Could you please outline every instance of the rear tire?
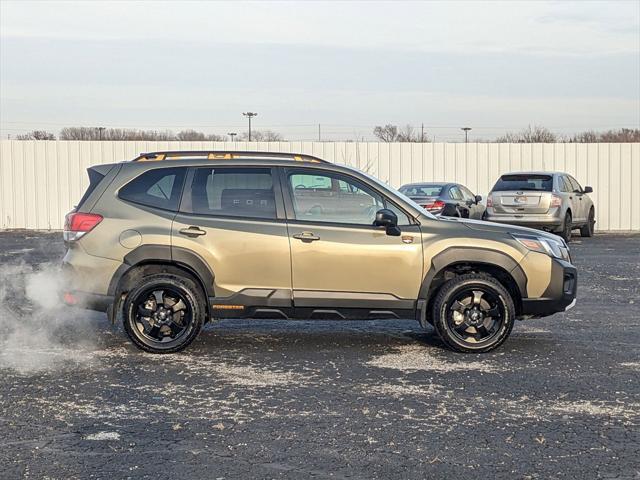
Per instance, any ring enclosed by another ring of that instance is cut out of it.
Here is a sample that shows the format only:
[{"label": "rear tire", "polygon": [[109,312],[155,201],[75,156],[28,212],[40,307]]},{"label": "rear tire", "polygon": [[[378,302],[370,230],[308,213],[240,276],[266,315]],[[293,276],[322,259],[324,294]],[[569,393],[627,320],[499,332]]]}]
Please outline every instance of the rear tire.
[{"label": "rear tire", "polygon": [[588,219],[586,224],[580,228],[580,233],[582,237],[592,237],[594,233],[595,219],[595,212],[593,206],[589,212]]},{"label": "rear tire", "polygon": [[503,285],[490,275],[484,274],[466,274],[454,278],[445,283],[439,291],[433,305],[432,316],[434,328],[444,343],[453,350],[466,353],[484,353],[499,347],[509,336],[514,325],[515,311],[513,300]]},{"label": "rear tire", "polygon": [[124,329],[131,340],[138,348],[151,353],[173,353],[183,350],[196,338],[204,322],[206,311],[205,297],[198,285],[189,278],[167,273],[161,273],[148,276],[126,295],[123,311]]},{"label": "rear tire", "polygon": [[568,243],[571,241],[572,231],[572,216],[570,212],[565,213],[565,218],[563,224],[563,230],[559,233],[562,238]]}]

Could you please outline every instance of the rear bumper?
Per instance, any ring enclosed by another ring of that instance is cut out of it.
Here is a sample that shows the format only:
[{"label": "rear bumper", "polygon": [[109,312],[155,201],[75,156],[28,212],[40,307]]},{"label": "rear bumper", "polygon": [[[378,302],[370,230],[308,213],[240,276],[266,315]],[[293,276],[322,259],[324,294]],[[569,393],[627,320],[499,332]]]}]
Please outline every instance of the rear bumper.
[{"label": "rear bumper", "polygon": [[552,276],[551,282],[545,291],[542,297],[533,299],[527,298],[522,299],[522,316],[531,317],[542,317],[565,311],[573,307],[576,301],[577,287],[577,271],[575,267],[568,262],[554,258],[552,264]]},{"label": "rear bumper", "polygon": [[68,306],[103,312],[107,312],[110,306],[112,306],[114,302],[114,297],[109,295],[96,294],[92,293],[77,291],[65,291],[63,294],[63,302]]},{"label": "rear bumper", "polygon": [[551,229],[562,228],[563,224],[563,219],[549,214],[543,214],[537,215],[533,214],[519,215],[499,215],[487,213],[486,217],[486,221],[522,226],[533,228],[549,228]]}]

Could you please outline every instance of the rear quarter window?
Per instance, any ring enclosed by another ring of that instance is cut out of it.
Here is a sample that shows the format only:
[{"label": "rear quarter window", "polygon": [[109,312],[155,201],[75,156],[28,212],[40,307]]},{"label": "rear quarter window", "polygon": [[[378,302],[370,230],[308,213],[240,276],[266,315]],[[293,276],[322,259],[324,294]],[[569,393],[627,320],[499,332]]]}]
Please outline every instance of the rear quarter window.
[{"label": "rear quarter window", "polygon": [[495,191],[553,191],[553,178],[551,175],[535,174],[515,174],[513,175],[502,175],[495,185],[492,190]]},{"label": "rear quarter window", "polygon": [[142,205],[174,211],[178,210],[181,192],[186,170],[185,168],[179,167],[177,168],[163,168],[150,170],[141,174],[120,189],[118,196],[123,200]]}]

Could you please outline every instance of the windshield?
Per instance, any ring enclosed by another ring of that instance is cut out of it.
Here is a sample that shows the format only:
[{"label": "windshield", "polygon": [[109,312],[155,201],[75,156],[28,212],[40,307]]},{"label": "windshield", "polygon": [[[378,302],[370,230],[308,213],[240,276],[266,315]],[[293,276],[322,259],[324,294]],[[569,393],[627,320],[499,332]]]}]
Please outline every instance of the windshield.
[{"label": "windshield", "polygon": [[382,189],[386,191],[390,196],[394,196],[398,197],[408,204],[410,205],[427,217],[438,220],[439,219],[416,203],[410,198],[401,192],[388,185],[377,178],[363,171],[351,166],[343,165],[345,167],[359,172],[364,175],[372,181]]},{"label": "windshield", "polygon": [[493,191],[552,191],[553,184],[552,177],[553,176],[540,174],[520,174],[516,175],[502,175],[493,188]]},{"label": "windshield", "polygon": [[440,196],[443,186],[439,185],[409,185],[407,186],[401,187],[399,191],[404,194],[411,197],[414,196]]}]

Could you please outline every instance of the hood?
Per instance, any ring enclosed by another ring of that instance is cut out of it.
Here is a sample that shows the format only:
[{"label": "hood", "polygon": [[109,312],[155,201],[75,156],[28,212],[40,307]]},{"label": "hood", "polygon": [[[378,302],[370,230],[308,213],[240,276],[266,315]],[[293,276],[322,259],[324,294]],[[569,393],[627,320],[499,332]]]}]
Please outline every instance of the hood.
[{"label": "hood", "polygon": [[508,234],[509,233],[518,233],[538,236],[540,237],[547,238],[564,243],[561,237],[551,233],[540,230],[525,227],[482,221],[478,220],[464,219],[452,217],[438,217],[440,221],[455,222],[462,224],[468,228],[474,230]]}]

